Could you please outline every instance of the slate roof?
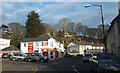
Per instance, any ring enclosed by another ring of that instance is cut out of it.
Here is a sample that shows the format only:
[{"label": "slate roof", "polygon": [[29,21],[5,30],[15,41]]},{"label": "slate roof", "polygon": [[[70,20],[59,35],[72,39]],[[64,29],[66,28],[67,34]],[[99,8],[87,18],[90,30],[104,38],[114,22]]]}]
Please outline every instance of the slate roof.
[{"label": "slate roof", "polygon": [[43,34],[35,38],[27,38],[23,39],[22,43],[23,42],[27,42],[36,41],[48,41],[48,39],[53,38],[53,37],[47,34]]},{"label": "slate roof", "polygon": [[19,48],[15,47],[17,46],[12,45],[10,46],[5,48],[1,50],[0,51],[19,51]]},{"label": "slate roof", "polygon": [[78,45],[94,45],[91,43],[86,42],[74,41],[76,42],[72,42]]}]

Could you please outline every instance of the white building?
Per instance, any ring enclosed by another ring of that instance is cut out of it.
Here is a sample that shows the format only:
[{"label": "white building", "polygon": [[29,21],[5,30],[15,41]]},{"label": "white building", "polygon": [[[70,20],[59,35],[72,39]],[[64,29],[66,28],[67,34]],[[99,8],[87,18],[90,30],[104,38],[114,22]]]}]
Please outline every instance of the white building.
[{"label": "white building", "polygon": [[[10,46],[10,39],[8,39],[0,38],[0,50],[4,49],[5,48]],[[0,58],[2,54],[0,51]]]},{"label": "white building", "polygon": [[[76,41],[78,42],[71,42],[67,47],[68,54],[76,55],[79,54],[83,55],[86,54],[92,54],[96,53],[103,52],[103,50],[104,46],[99,44],[100,45],[91,44],[93,43],[82,42]],[[75,50],[76,50],[76,52],[72,52]]]},{"label": "white building", "polygon": [[63,57],[64,51],[64,45],[49,35],[48,34],[44,34],[40,36],[39,37],[30,39],[31,38],[24,39],[21,43],[21,50],[23,53],[27,53],[37,51],[40,53],[41,53],[45,56],[49,56],[47,57],[51,59],[52,58],[58,58]]}]

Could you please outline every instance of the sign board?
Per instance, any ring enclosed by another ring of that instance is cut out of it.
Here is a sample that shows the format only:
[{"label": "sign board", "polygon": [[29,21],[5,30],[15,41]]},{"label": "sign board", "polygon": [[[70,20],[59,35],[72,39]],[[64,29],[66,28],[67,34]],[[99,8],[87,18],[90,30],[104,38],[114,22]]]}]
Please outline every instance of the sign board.
[{"label": "sign board", "polygon": [[28,53],[33,52],[33,42],[29,42],[28,45]]}]

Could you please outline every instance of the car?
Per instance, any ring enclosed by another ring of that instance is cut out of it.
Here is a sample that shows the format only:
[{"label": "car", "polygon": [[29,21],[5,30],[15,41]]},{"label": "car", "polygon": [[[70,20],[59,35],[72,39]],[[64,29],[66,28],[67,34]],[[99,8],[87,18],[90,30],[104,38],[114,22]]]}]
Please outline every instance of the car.
[{"label": "car", "polygon": [[25,61],[25,55],[21,53],[14,53],[10,55],[9,59],[13,61]]},{"label": "car", "polygon": [[67,54],[63,56],[66,58],[70,58],[74,56],[73,55]]},{"label": "car", "polygon": [[83,57],[83,62],[86,63],[86,62],[89,63],[89,61],[92,57],[92,55],[90,54],[85,54]]},{"label": "car", "polygon": [[83,58],[83,55],[79,54],[75,55],[79,58]]},{"label": "car", "polygon": [[3,53],[2,56],[2,58],[8,58],[9,56],[9,54],[7,53]]},{"label": "car", "polygon": [[98,53],[95,58],[94,56],[93,59],[90,60],[89,67],[90,71],[103,72],[114,72],[118,71],[116,72],[120,71],[120,66],[117,59],[115,55],[111,53]]},{"label": "car", "polygon": [[44,56],[40,53],[32,52],[34,53],[27,53],[26,57],[26,61],[30,62],[33,61],[48,62],[48,60],[49,60],[47,56]]}]

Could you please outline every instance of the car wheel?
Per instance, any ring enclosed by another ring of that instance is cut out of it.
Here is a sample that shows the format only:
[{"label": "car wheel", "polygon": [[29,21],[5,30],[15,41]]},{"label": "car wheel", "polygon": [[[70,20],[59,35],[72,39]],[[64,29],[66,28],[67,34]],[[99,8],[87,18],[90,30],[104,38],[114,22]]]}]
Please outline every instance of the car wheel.
[{"label": "car wheel", "polygon": [[31,62],[31,58],[30,59],[29,57],[28,62]]},{"label": "car wheel", "polygon": [[14,58],[11,60],[16,61],[16,59]]},{"label": "car wheel", "polygon": [[40,62],[44,62],[44,59],[40,59]]}]

